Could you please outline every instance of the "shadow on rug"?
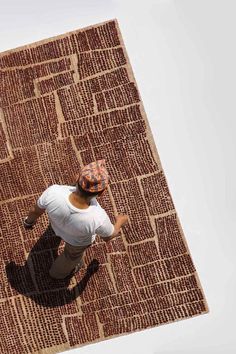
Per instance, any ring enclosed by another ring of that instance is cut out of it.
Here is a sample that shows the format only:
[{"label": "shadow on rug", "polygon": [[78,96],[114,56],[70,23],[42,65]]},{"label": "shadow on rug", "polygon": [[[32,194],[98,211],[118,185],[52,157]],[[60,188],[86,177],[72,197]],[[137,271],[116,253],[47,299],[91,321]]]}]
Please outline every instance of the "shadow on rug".
[{"label": "shadow on rug", "polygon": [[[77,285],[70,289],[68,289],[71,276],[59,280],[51,278],[48,273],[48,269],[43,257],[39,259],[34,268],[34,273],[29,279],[29,268],[28,264],[31,260],[32,254],[34,254],[41,251],[48,239],[48,230],[43,234],[39,239],[31,250],[28,257],[23,266],[18,265],[13,262],[8,263],[6,266],[6,271],[9,283],[19,293],[30,298],[39,304],[46,307],[52,307],[61,306],[70,303],[76,299],[76,297],[80,296],[85,289],[90,278],[99,268],[99,262],[95,259],[91,261],[87,268],[86,273]],[[49,291],[60,288],[64,288],[62,297],[57,298],[50,295],[47,297],[38,297],[39,293],[32,292],[32,281],[37,284],[41,282],[44,273],[44,282],[47,282],[48,288]],[[57,258],[57,248],[61,242],[61,238],[56,236],[53,240],[53,258]],[[27,281],[22,282],[23,278]]]}]

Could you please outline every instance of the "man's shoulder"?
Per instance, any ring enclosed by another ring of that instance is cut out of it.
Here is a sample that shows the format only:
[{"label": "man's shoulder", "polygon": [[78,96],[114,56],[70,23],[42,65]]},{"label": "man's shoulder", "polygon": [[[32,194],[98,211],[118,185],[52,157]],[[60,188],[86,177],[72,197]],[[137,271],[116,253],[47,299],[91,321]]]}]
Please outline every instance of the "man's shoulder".
[{"label": "man's shoulder", "polygon": [[60,185],[56,184],[51,184],[53,185],[49,185],[46,190],[49,191],[59,188],[57,187]]},{"label": "man's shoulder", "polygon": [[56,184],[52,184],[46,188],[51,190],[56,189],[68,189],[72,187],[68,185]]}]

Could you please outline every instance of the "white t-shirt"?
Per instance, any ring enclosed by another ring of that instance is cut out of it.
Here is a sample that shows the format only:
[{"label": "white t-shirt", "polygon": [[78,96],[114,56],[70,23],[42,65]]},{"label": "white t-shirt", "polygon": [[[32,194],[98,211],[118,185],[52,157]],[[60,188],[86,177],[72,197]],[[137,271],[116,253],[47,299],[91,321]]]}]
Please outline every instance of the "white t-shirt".
[{"label": "white t-shirt", "polygon": [[63,240],[72,245],[79,246],[84,246],[93,243],[97,234],[103,237],[108,237],[114,232],[114,226],[111,222],[109,217],[105,210],[99,204],[95,196],[90,202],[88,209],[79,209],[72,205],[69,199],[69,195],[76,190],[76,186],[61,185],[55,184],[48,187],[42,194],[37,201],[37,205],[41,208],[46,209],[52,227],[56,235],[60,236]]}]

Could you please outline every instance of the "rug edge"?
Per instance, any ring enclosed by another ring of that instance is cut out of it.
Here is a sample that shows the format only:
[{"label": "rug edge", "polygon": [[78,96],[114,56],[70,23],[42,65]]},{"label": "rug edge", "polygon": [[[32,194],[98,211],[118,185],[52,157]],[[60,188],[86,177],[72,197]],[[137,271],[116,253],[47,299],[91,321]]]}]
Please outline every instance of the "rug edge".
[{"label": "rug edge", "polygon": [[50,37],[44,38],[40,40],[21,45],[13,48],[8,49],[4,51],[0,52],[0,59],[6,55],[10,54],[13,52],[17,52],[22,50],[36,47],[39,45],[44,44],[53,40],[56,40],[78,32],[81,31],[87,30],[87,29],[99,27],[107,23],[113,22],[117,23],[118,22],[117,18],[112,18],[114,19],[107,20],[97,23],[79,28],[66,32],[56,35]]},{"label": "rug edge", "polygon": [[82,344],[78,344],[71,346],[68,343],[60,346],[61,348],[57,348],[61,351],[57,351],[56,346],[43,349],[41,349],[38,351],[33,352],[32,354],[55,354],[80,348],[85,347],[112,339],[116,338],[130,335],[148,330],[158,329],[161,326],[163,326],[171,324],[175,324],[176,322],[180,322],[184,320],[188,320],[192,318],[198,317],[209,313],[209,308],[206,309],[206,310],[199,313],[193,315],[175,319],[174,321],[172,320],[155,325],[155,326],[151,325],[144,328],[137,329],[132,331],[133,332],[124,332],[120,334],[111,335],[111,336],[97,338],[96,340],[88,342]]}]

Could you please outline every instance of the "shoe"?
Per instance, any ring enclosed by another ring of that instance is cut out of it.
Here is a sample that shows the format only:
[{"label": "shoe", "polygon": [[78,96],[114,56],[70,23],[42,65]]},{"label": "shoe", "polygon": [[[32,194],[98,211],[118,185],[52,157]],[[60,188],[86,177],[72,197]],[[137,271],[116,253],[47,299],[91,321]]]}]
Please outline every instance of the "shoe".
[{"label": "shoe", "polygon": [[77,273],[83,266],[84,268],[84,262],[82,259],[76,266],[73,271],[73,274]]},{"label": "shoe", "polygon": [[98,271],[99,267],[99,263],[97,259],[95,259],[88,265],[87,270],[88,274],[91,275]]}]

